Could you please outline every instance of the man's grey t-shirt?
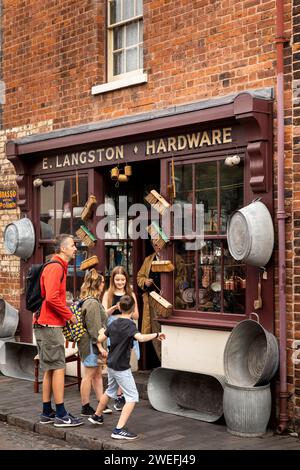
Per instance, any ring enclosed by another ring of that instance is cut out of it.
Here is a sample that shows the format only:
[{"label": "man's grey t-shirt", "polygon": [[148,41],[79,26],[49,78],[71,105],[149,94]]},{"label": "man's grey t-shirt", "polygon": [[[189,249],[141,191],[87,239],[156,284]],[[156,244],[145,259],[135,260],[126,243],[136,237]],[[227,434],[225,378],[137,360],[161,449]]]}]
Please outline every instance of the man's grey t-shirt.
[{"label": "man's grey t-shirt", "polygon": [[120,317],[109,325],[104,333],[108,337],[110,338],[110,344],[108,357],[107,362],[107,366],[112,369],[118,371],[126,370],[130,368],[130,355],[133,345],[134,335],[139,332],[134,322],[128,318],[124,318]]}]

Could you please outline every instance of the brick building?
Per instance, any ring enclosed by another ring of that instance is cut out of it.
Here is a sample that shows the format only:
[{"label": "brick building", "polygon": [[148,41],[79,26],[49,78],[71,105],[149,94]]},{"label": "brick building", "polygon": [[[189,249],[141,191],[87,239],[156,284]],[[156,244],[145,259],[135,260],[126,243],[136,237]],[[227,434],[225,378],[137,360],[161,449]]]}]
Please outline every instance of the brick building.
[{"label": "brick building", "polygon": [[[263,326],[280,338],[281,358],[283,362],[287,343],[287,366],[281,363],[281,377],[276,378],[284,410],[286,397],[283,376],[287,377],[288,415],[292,423],[296,424],[300,414],[300,371],[291,359],[295,340],[300,339],[300,271],[299,242],[300,238],[299,135],[300,5],[298,1],[227,0],[125,1],[87,1],[3,1],[3,77],[6,87],[0,160],[4,188],[19,188],[19,210],[0,210],[0,231],[20,213],[35,221],[36,241],[34,253],[26,262],[6,254],[0,237],[0,265],[1,295],[22,311],[20,322],[21,340],[31,340],[31,315],[25,311],[22,293],[24,275],[32,261],[39,262],[51,253],[51,240],[62,231],[75,231],[80,224],[78,207],[83,207],[89,193],[95,194],[99,203],[109,200],[116,204],[119,195],[127,196],[129,201],[142,203],[146,192],[154,187],[166,197],[169,184],[174,183],[178,200],[202,204],[204,211],[205,249],[196,250],[192,255],[173,237],[165,252],[166,259],[180,255],[185,263],[187,287],[178,300],[174,275],[163,273],[160,278],[164,294],[174,305],[174,315],[161,322],[170,339],[164,354],[165,367],[208,372],[211,365],[195,364],[192,358],[203,356],[202,344],[210,344],[209,354],[214,358],[222,352],[230,331],[239,321],[249,317],[261,286],[262,306],[255,310]],[[252,201],[259,196],[271,212],[275,228],[275,245],[272,257],[267,266],[267,279],[262,279],[259,269],[246,263],[234,263],[228,252],[226,241],[226,226],[230,213]],[[119,235],[97,240],[96,248],[90,252],[83,246],[71,273],[68,288],[76,295],[82,279],[77,268],[85,255],[97,254],[107,277],[115,264],[124,263],[136,288],[136,274],[148,249],[145,240],[132,241],[130,234],[123,234],[120,215],[117,220]],[[277,211],[280,182],[277,175],[280,120],[284,116],[284,189],[285,216],[285,242],[286,273],[278,273],[278,251]],[[116,187],[110,172],[117,165],[122,173],[125,163],[132,165],[130,180]],[[182,339],[181,353],[189,358],[184,360],[171,359],[178,333]],[[224,166],[225,159],[235,155],[240,156],[240,164],[233,167]],[[96,232],[101,215],[96,213],[88,223],[91,230]],[[151,352],[145,351],[143,367],[151,367]],[[279,305],[279,296],[286,307],[286,334],[283,328],[285,313]],[[78,187],[78,204],[71,204],[71,200]],[[284,56],[283,74],[280,67],[280,49]],[[283,6],[283,31],[280,30],[281,6]],[[40,187],[32,185],[36,178],[43,180]],[[286,423],[285,413],[281,410],[282,423]],[[283,85],[283,99],[277,100]],[[280,107],[284,103],[283,115]]]}]

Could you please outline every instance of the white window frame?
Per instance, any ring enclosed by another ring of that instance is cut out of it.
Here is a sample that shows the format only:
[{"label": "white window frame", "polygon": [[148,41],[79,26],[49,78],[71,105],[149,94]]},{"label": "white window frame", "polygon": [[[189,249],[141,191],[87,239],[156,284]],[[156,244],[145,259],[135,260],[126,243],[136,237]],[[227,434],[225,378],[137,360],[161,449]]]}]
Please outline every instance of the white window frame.
[{"label": "white window frame", "polygon": [[[132,71],[116,75],[113,75],[113,33],[115,28],[120,26],[127,25],[133,22],[137,22],[143,18],[143,13],[115,23],[111,24],[110,17],[110,4],[112,0],[108,0],[107,5],[107,83],[100,85],[96,85],[92,87],[92,95],[94,95],[122,88],[147,82],[147,74],[143,72],[143,67],[137,69]],[[143,41],[138,43],[133,47],[138,47],[143,46]],[[119,50],[129,49],[134,46],[131,46],[127,48],[125,47]],[[131,0],[135,2],[134,6],[136,11],[136,0]],[[123,8],[123,0],[120,7]],[[121,10],[121,19],[123,15]]]}]

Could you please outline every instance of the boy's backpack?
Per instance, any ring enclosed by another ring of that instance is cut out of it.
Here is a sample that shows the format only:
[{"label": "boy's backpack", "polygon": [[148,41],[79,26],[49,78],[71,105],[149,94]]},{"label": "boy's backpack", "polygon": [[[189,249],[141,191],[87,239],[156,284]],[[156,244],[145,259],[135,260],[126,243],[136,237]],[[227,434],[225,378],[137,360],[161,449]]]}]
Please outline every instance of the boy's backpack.
[{"label": "boy's backpack", "polygon": [[74,342],[78,342],[86,331],[87,331],[83,323],[82,312],[82,306],[84,302],[88,298],[82,299],[73,303],[70,307],[70,309],[77,319],[77,323],[75,324],[68,320],[63,328],[63,333],[66,340]]},{"label": "boy's backpack", "polygon": [[[38,317],[44,299],[41,294],[40,281],[41,276],[44,269],[47,265],[55,263],[59,264],[63,267],[63,265],[58,261],[50,261],[43,264],[35,264],[30,267],[26,279],[25,295],[26,303],[26,309],[36,314],[36,321]],[[64,269],[63,269],[62,276],[60,282],[62,282],[64,275]]]}]

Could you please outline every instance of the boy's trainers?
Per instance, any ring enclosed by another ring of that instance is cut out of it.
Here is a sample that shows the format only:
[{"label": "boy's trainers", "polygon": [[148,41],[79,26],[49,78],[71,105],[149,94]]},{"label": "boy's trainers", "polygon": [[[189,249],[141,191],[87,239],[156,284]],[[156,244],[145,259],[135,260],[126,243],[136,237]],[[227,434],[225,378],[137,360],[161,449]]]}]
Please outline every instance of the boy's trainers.
[{"label": "boy's trainers", "polygon": [[55,413],[53,410],[49,415],[41,414],[40,415],[40,419],[39,423],[42,424],[50,424],[54,422],[55,420]]},{"label": "boy's trainers", "polygon": [[122,394],[122,396],[118,396],[116,400],[115,398],[114,405],[114,409],[118,411],[120,411],[122,410],[124,405],[125,405],[125,398]]},{"label": "boy's trainers", "polygon": [[95,412],[95,410],[88,404],[83,406],[82,407],[81,412],[81,416],[92,416]]},{"label": "boy's trainers", "polygon": [[103,423],[103,415],[99,416],[95,414],[92,415],[92,416],[87,419],[93,424],[100,425],[104,424]]},{"label": "boy's trainers", "polygon": [[108,408],[105,408],[102,412],[102,414],[111,414],[112,412],[112,410],[111,409],[107,407]]},{"label": "boy's trainers", "polygon": [[73,427],[78,426],[84,424],[84,422],[82,418],[75,417],[73,416],[69,413],[67,413],[64,417],[58,418],[60,417],[56,416],[54,422],[54,426],[59,427]]},{"label": "boy's trainers", "polygon": [[119,429],[117,428],[114,429],[111,435],[112,438],[116,439],[120,439],[133,440],[137,438],[138,436],[138,435],[127,430],[128,429],[124,427]]}]

